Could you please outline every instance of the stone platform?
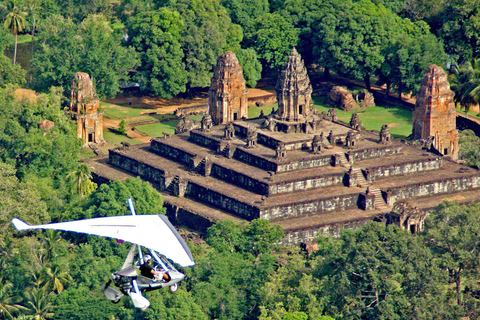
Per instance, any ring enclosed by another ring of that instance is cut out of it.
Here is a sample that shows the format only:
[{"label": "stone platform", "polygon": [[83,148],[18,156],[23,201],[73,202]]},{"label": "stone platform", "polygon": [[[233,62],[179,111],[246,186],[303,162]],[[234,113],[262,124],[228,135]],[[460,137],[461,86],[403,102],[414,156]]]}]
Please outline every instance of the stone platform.
[{"label": "stone platform", "polygon": [[[322,120],[316,132],[288,134],[269,130],[263,126],[264,119],[234,121],[235,136],[226,138],[226,125],[215,126],[208,131],[194,130],[169,137],[152,139],[152,143],[111,150],[108,158],[94,160],[89,164],[94,168],[95,176],[102,181],[124,179],[129,176],[138,176],[152,183],[163,195],[170,217],[183,225],[203,231],[213,223],[222,219],[249,220],[257,218],[265,218],[282,227],[286,233],[285,242],[296,243],[312,240],[319,235],[338,235],[343,228],[355,228],[374,219],[380,219],[391,210],[395,202],[407,200],[422,210],[431,209],[443,200],[453,198],[465,203],[480,200],[480,172],[456,163],[436,154],[396,141],[386,144],[379,143],[379,133],[362,130],[354,130],[344,123]],[[331,142],[326,140],[320,153],[312,153],[312,140],[320,134],[333,137]],[[246,146],[246,137],[249,126],[257,131],[257,144],[252,149]],[[345,143],[348,132],[353,132],[360,137],[355,148],[346,148]],[[281,143],[287,151],[280,157],[275,148]]]}]

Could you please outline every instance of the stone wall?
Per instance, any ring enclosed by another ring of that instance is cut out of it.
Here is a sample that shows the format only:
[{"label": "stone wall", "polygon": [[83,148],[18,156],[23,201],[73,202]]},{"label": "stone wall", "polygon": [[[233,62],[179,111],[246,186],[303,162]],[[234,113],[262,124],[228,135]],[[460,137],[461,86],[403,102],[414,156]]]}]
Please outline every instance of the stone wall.
[{"label": "stone wall", "polygon": [[189,182],[187,189],[187,196],[208,204],[214,205],[214,206],[248,220],[259,218],[259,209],[233,198],[192,182]]},{"label": "stone wall", "polygon": [[399,175],[410,174],[418,172],[433,170],[439,169],[442,164],[442,159],[438,157],[439,158],[430,158],[423,160],[415,160],[407,162],[385,166],[372,167],[365,170],[362,170],[367,181],[371,183],[377,179],[380,178]]},{"label": "stone wall", "polygon": [[109,152],[109,163],[115,166],[132,173],[136,174],[142,178],[151,182],[159,183],[160,185],[164,185],[164,178],[165,172],[161,168],[157,168],[150,165],[144,163],[137,159],[132,159],[123,154],[120,150],[110,149]]},{"label": "stone wall", "polygon": [[180,117],[189,115],[193,115],[204,114],[208,113],[208,104],[203,104],[205,105],[200,105],[181,107],[177,108],[174,112],[175,116]]},{"label": "stone wall", "polygon": [[465,177],[453,178],[419,183],[392,188],[382,191],[385,195],[385,199],[388,204],[392,205],[397,201],[404,199],[426,196],[431,196],[437,194],[448,193],[452,193],[468,189],[476,188],[480,187],[480,176],[467,176]]},{"label": "stone wall", "polygon": [[345,222],[327,225],[322,225],[315,228],[303,230],[285,230],[285,238],[280,242],[283,244],[289,244],[298,245],[304,242],[310,242],[321,236],[328,236],[339,237],[342,231],[346,229],[357,229],[366,224],[372,221],[374,217],[366,218],[362,220],[349,221]]},{"label": "stone wall", "polygon": [[201,146],[206,147],[212,150],[217,150],[218,146],[222,145],[221,144],[221,139],[216,139],[212,137],[207,134],[205,134],[201,131],[193,130],[190,133],[189,140],[194,143]]},{"label": "stone wall", "polygon": [[194,154],[189,152],[173,146],[167,145],[169,144],[162,143],[162,139],[152,139],[150,146],[151,151],[162,156],[176,160],[186,165],[190,165],[190,158],[197,156]]},{"label": "stone wall", "polygon": [[335,185],[343,183],[344,173],[341,173],[324,175],[316,177],[305,179],[299,179],[297,180],[272,184],[269,189],[269,195],[272,195],[312,189]]},{"label": "stone wall", "polygon": [[177,224],[190,228],[197,231],[205,233],[209,227],[213,225],[215,222],[208,219],[200,215],[176,206],[171,204],[167,200],[164,204],[166,209],[166,213],[171,222]]},{"label": "stone wall", "polygon": [[246,189],[252,192],[264,195],[268,195],[269,191],[269,187],[268,184],[243,174],[221,166],[214,163],[211,170],[211,175],[215,177]]},{"label": "stone wall", "polygon": [[390,146],[379,147],[367,149],[350,150],[347,154],[347,158],[350,160],[353,156],[353,160],[356,161],[369,159],[380,158],[389,155],[398,154],[402,152],[402,145],[388,145]]},{"label": "stone wall", "polygon": [[332,155],[320,155],[314,158],[310,158],[298,159],[297,161],[293,162],[284,163],[278,164],[277,172],[285,172],[297,170],[304,169],[319,167],[324,166],[331,165],[332,161]]},{"label": "stone wall", "polygon": [[281,218],[294,217],[315,213],[328,212],[335,210],[343,210],[347,209],[358,208],[359,193],[354,193],[345,195],[314,199],[302,202],[295,202],[290,204],[266,208],[261,210],[260,217],[269,220]]},{"label": "stone wall", "polygon": [[256,155],[247,151],[247,150],[239,148],[236,148],[234,156],[237,160],[241,161],[256,167],[261,168],[267,171],[270,171],[277,172],[277,163]]}]

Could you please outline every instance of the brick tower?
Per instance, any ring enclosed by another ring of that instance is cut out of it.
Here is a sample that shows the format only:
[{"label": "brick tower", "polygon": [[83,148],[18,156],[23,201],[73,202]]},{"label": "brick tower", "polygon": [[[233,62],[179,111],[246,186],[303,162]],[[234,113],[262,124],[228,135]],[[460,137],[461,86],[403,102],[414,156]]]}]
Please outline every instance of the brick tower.
[{"label": "brick tower", "polygon": [[105,143],[103,136],[103,113],[98,111],[99,103],[92,81],[87,73],[79,72],[74,74],[72,81],[70,109],[70,113],[73,119],[75,119],[77,123],[77,137],[83,141],[83,145],[86,146],[91,143],[97,144],[101,144]]},{"label": "brick tower", "polygon": [[413,139],[417,140],[421,139],[426,140],[433,138],[433,147],[439,152],[444,155],[449,155],[456,160],[459,148],[458,144],[459,136],[456,127],[456,113],[453,99],[454,95],[447,80],[447,75],[441,67],[434,65],[430,65],[424,74],[423,83],[417,95],[415,108],[413,114]]},{"label": "brick tower", "polygon": [[218,57],[216,66],[214,70],[214,74],[211,80],[211,86],[208,95],[209,114],[211,115],[213,121],[216,125],[230,122],[239,119],[248,117],[247,94],[243,72],[243,70],[239,63],[237,58],[233,52],[228,51]]}]

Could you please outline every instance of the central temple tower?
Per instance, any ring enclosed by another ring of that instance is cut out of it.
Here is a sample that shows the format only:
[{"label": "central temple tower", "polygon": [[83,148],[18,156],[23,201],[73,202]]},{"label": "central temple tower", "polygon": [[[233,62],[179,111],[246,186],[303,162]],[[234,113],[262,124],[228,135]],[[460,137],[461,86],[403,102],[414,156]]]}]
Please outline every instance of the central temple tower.
[{"label": "central temple tower", "polygon": [[295,48],[293,48],[287,62],[278,79],[276,88],[278,105],[277,118],[281,121],[287,121],[304,122],[306,117],[310,116],[312,112],[313,103],[311,98],[312,88],[306,69],[300,55],[298,53]]}]

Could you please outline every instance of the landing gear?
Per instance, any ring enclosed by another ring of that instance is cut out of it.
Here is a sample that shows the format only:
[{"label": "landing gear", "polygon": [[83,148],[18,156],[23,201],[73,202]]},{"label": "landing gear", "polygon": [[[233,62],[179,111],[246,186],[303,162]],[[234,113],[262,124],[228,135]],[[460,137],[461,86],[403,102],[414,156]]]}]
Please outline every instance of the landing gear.
[{"label": "landing gear", "polygon": [[169,290],[173,293],[175,293],[178,289],[178,283],[176,283],[174,284],[170,286],[169,285]]}]

